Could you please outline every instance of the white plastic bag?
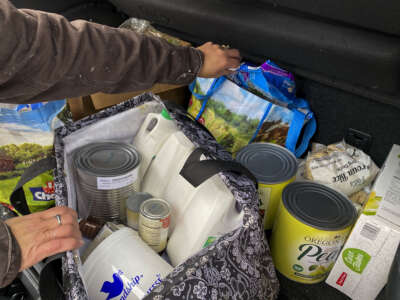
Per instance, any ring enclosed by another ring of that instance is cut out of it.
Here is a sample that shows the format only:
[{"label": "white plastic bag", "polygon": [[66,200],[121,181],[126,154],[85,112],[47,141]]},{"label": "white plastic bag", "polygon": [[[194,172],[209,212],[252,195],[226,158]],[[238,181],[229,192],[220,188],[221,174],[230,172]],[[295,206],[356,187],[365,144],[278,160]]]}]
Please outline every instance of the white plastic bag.
[{"label": "white plastic bag", "polygon": [[379,169],[369,156],[361,150],[349,145],[343,141],[338,143],[327,146],[318,144],[313,146],[313,151],[309,153],[306,162],[305,178],[306,178],[329,186],[349,196],[361,190],[372,182],[378,173]]}]

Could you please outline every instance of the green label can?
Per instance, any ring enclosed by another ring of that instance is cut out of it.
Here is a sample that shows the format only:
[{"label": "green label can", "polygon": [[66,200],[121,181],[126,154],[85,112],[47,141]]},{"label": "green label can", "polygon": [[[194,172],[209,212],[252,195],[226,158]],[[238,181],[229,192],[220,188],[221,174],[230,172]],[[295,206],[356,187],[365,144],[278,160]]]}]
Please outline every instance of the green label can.
[{"label": "green label can", "polygon": [[312,182],[296,182],[288,185],[282,193],[282,201],[279,207],[271,238],[271,252],[277,270],[289,279],[299,282],[312,284],[323,281],[328,275],[340,253],[341,249],[351,230],[356,218],[356,209],[348,198],[340,193],[328,187]]}]

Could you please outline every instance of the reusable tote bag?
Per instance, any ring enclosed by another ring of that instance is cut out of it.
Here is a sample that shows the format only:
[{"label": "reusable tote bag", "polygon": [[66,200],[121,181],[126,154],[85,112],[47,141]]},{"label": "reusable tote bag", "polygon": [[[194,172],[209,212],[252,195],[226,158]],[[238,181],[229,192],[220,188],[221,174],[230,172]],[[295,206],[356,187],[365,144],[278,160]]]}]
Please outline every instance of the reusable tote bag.
[{"label": "reusable tote bag", "polygon": [[[258,198],[255,184],[249,177],[235,173],[222,171],[218,175],[234,197],[238,206],[243,212],[243,224],[236,229],[220,237],[177,266],[145,298],[158,300],[165,299],[255,299],[276,299],[279,285],[258,211]],[[115,139],[120,140],[135,134],[148,114],[154,112],[158,113],[166,108],[157,96],[150,94],[144,94],[133,99],[104,110],[72,124],[67,125],[56,131],[55,145],[57,166],[55,179],[56,195],[56,205],[67,205],[71,207],[77,207],[77,197],[72,191],[74,185],[68,171],[68,167],[70,159],[71,142],[76,143],[85,141],[75,139],[76,134],[83,135],[85,139],[91,139],[95,136],[99,139]],[[197,147],[205,150],[205,158],[227,162],[234,163],[232,157],[199,124],[188,117],[186,111],[176,108],[170,110],[170,115],[181,132]],[[68,299],[87,299],[87,295],[80,275],[79,260],[74,252],[67,252],[63,258],[64,290]],[[85,134],[89,129],[91,134]],[[120,295],[117,299],[125,296]]]},{"label": "reusable tote bag", "polygon": [[261,68],[253,68],[243,64],[236,74],[230,78],[222,77],[216,79],[198,78],[191,85],[192,96],[189,105],[188,112],[207,128],[222,146],[233,155],[243,147],[252,142],[269,142],[278,144],[285,147],[299,157],[304,153],[308,146],[310,140],[316,130],[316,120],[307,103],[304,99],[295,98],[291,99],[283,94],[275,86],[268,82],[264,74],[265,70]]}]

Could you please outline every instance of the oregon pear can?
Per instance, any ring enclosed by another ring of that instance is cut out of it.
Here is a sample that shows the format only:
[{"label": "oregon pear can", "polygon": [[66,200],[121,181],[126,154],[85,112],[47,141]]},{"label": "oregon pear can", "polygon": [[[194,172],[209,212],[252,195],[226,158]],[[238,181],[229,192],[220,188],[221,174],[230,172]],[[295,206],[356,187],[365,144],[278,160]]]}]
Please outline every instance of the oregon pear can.
[{"label": "oregon pear can", "polygon": [[347,238],[356,219],[356,209],[348,198],[342,194],[328,187],[312,182],[295,182],[290,184],[283,190],[282,198],[273,229],[271,239],[271,250],[275,265],[278,271],[289,279],[299,282],[312,284],[325,280],[340,253],[342,247]]}]

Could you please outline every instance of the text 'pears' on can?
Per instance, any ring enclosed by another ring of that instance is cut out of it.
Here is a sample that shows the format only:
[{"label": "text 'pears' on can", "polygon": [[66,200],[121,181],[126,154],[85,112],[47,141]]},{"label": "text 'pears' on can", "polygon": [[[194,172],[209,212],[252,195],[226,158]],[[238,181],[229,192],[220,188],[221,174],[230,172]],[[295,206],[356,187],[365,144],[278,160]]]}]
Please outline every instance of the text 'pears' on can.
[{"label": "text 'pears' on can", "polygon": [[154,198],[143,201],[140,207],[139,226],[139,235],[154,251],[159,252],[163,251],[166,248],[170,221],[171,208],[168,202],[162,199]]},{"label": "text 'pears' on can", "polygon": [[349,234],[357,216],[356,210],[351,201],[344,195],[326,186],[317,183],[304,181],[292,183],[286,186],[282,194],[282,201],[278,210],[270,241],[272,257],[276,268],[282,274],[292,280],[303,283],[317,283],[325,280],[339,255],[342,247]]},{"label": "text 'pears' on can", "polygon": [[273,224],[278,206],[280,201],[282,192],[285,186],[294,180],[298,169],[298,163],[296,157],[287,149],[278,145],[270,143],[252,143],[241,149],[236,156],[236,160],[246,167],[258,179],[258,190],[260,201],[260,212],[263,217],[264,229],[272,229]]}]

